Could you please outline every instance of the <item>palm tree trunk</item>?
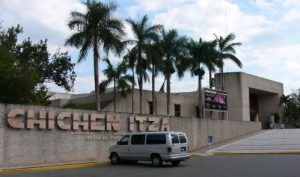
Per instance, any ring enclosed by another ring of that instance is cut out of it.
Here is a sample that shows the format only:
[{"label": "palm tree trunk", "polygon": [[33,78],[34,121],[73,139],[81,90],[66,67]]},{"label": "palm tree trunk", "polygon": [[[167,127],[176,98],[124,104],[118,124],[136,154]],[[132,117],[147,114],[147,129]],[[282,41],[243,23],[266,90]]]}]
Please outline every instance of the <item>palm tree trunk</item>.
[{"label": "palm tree trunk", "polygon": [[155,93],[155,72],[154,74],[155,70],[155,68],[153,65],[152,70],[152,103],[153,113],[155,116],[156,112],[156,108]]},{"label": "palm tree trunk", "polygon": [[142,109],[143,103],[142,105],[143,97],[143,81],[142,74],[140,74],[139,79],[138,83],[139,82],[140,99],[140,114],[142,114],[142,110],[144,109]]},{"label": "palm tree trunk", "polygon": [[114,112],[116,112],[116,86],[115,82],[116,82],[114,77]]},{"label": "palm tree trunk", "polygon": [[[140,114],[142,114],[142,109],[143,103],[142,105],[143,97],[143,73],[141,72],[139,72],[139,79],[138,83],[139,81],[140,100]],[[139,44],[138,51],[138,57],[139,61],[142,61],[142,55],[141,44]]]},{"label": "palm tree trunk", "polygon": [[133,78],[132,83],[132,112],[133,114],[135,110],[134,109],[135,105],[134,98],[134,91],[135,93],[134,86],[135,76],[134,72],[134,68],[132,68],[132,78],[133,76],[132,80]]},{"label": "palm tree trunk", "polygon": [[221,87],[222,85],[221,89],[224,90],[224,78],[223,65],[221,68]]},{"label": "palm tree trunk", "polygon": [[199,96],[199,109],[198,107],[199,111],[199,118],[203,118],[203,112],[202,97],[202,76],[199,75],[198,78],[198,90],[199,94],[198,92]]},{"label": "palm tree trunk", "polygon": [[[212,81],[212,72],[210,68],[209,71],[209,86],[211,90],[213,86]],[[210,119],[212,119],[212,115],[213,113],[214,112],[210,111],[209,112]]]},{"label": "palm tree trunk", "polygon": [[209,87],[212,88],[212,72],[209,68]]},{"label": "palm tree trunk", "polygon": [[99,90],[99,64],[100,56],[98,52],[98,46],[96,40],[94,40],[94,50],[93,48],[94,52],[94,77],[95,89],[96,101],[96,105],[97,111],[101,111],[100,95]]},{"label": "palm tree trunk", "polygon": [[167,115],[171,114],[170,113],[170,77],[167,77]]},{"label": "palm tree trunk", "polygon": [[[221,71],[221,77],[222,81],[221,79],[222,87],[222,91],[224,91],[224,70],[223,72],[224,67],[222,64]],[[221,119],[224,120],[225,119],[225,115],[223,111],[221,114]],[[227,117],[227,119],[228,119],[228,118]]]}]

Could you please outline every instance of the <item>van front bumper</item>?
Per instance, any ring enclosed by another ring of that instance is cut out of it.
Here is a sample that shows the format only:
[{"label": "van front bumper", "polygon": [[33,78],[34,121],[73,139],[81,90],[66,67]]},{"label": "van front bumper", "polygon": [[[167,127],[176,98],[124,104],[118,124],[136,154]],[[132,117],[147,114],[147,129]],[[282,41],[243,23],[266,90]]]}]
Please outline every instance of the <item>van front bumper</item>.
[{"label": "van front bumper", "polygon": [[167,162],[172,161],[180,161],[185,160],[190,158],[190,154],[182,154],[178,155],[167,155],[161,156],[162,160]]}]

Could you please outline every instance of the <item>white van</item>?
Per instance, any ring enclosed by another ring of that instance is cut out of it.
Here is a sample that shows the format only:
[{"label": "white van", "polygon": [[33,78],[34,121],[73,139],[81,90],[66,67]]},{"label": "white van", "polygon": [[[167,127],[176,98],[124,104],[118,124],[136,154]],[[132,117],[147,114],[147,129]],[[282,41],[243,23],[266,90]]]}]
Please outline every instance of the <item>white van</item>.
[{"label": "white van", "polygon": [[161,166],[164,160],[166,162],[171,162],[174,166],[179,164],[180,162],[189,158],[190,157],[189,150],[188,141],[185,133],[179,132],[140,132],[136,133],[130,133],[122,137],[120,141],[119,141],[109,149],[111,163],[116,164],[124,160],[133,162],[142,161],[151,161],[153,166]]}]

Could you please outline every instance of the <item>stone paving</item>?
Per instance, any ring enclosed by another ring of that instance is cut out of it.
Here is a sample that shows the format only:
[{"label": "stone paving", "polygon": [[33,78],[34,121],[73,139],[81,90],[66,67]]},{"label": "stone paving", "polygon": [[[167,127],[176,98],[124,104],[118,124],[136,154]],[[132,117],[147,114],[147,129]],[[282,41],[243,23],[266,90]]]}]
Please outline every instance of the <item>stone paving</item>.
[{"label": "stone paving", "polygon": [[300,153],[300,129],[275,129],[273,130],[269,130],[263,133],[250,137],[241,140],[213,149],[206,151],[206,153]]}]

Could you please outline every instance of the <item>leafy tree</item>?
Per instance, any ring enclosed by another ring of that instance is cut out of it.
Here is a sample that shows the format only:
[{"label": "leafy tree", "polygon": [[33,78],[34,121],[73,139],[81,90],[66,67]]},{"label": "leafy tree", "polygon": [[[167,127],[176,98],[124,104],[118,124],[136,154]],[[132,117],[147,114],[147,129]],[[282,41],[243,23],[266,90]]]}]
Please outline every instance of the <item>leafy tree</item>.
[{"label": "leafy tree", "polygon": [[74,71],[73,71],[75,64],[71,63],[71,58],[69,57],[67,52],[62,52],[58,51],[53,55],[50,54],[47,49],[47,40],[42,40],[36,43],[34,43],[28,38],[21,42],[18,41],[18,35],[22,33],[23,29],[18,25],[17,27],[13,27],[0,31],[0,101],[6,103],[31,104],[39,104],[46,105],[50,103],[48,100],[49,97],[48,88],[43,84],[52,82],[68,91],[71,91],[75,80],[76,75]]},{"label": "leafy tree", "polygon": [[291,127],[299,128],[300,126],[300,92],[298,89],[298,91],[286,96],[285,95],[281,96],[280,101],[280,105],[283,106],[284,110],[284,114],[283,123],[284,123]]},{"label": "leafy tree", "polygon": [[82,13],[77,11],[72,11],[70,21],[68,22],[68,26],[71,30],[75,31],[66,41],[66,45],[75,46],[76,48],[80,48],[78,62],[82,62],[86,57],[89,49],[93,49],[94,70],[94,74],[95,90],[97,110],[100,111],[101,109],[100,97],[99,88],[99,67],[100,53],[99,48],[102,47],[107,54],[111,50],[119,54],[123,47],[122,38],[125,34],[123,30],[123,23],[111,14],[116,10],[117,6],[115,4],[111,3],[106,4],[101,2],[91,1],[88,0],[85,4],[86,8],[86,12]]},{"label": "leafy tree", "polygon": [[107,76],[107,79],[101,82],[100,86],[100,90],[104,92],[109,85],[109,84],[113,83],[113,87],[114,103],[114,111],[116,111],[116,91],[118,90],[121,92],[121,96],[123,96],[127,95],[128,92],[130,92],[130,84],[128,83],[132,82],[132,76],[131,76],[125,73],[127,73],[127,67],[125,62],[123,62],[119,63],[115,66],[114,67],[108,59],[103,60],[106,62],[107,66],[107,68],[103,70],[104,75]]},{"label": "leafy tree", "polygon": [[216,36],[217,41],[218,43],[219,57],[220,61],[219,65],[221,73],[221,80],[222,90],[224,90],[224,70],[223,72],[224,64],[224,60],[230,60],[234,62],[237,66],[241,68],[242,66],[242,62],[234,55],[236,54],[235,47],[239,46],[242,44],[238,42],[233,42],[235,39],[235,35],[232,33],[231,33],[225,37],[226,38]]},{"label": "leafy tree", "polygon": [[137,77],[138,81],[140,96],[140,112],[142,115],[142,110],[143,90],[143,82],[149,80],[149,77],[146,71],[149,64],[144,55],[146,55],[146,45],[150,43],[154,40],[158,38],[157,31],[163,27],[160,25],[155,25],[149,26],[148,23],[148,18],[145,14],[141,20],[142,21],[135,21],[132,19],[128,19],[126,20],[130,25],[135,36],[135,39],[128,41],[135,45],[134,47],[137,53],[136,70]]},{"label": "leafy tree", "polygon": [[288,107],[289,106],[293,103],[293,100],[290,95],[284,96],[286,95],[282,95],[280,98],[280,102],[279,105],[283,107],[283,111],[284,115],[283,116],[283,120],[281,121],[286,122],[285,118],[287,113]]}]

